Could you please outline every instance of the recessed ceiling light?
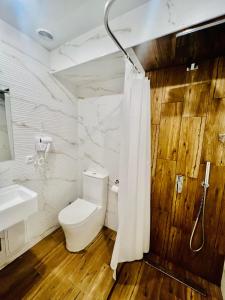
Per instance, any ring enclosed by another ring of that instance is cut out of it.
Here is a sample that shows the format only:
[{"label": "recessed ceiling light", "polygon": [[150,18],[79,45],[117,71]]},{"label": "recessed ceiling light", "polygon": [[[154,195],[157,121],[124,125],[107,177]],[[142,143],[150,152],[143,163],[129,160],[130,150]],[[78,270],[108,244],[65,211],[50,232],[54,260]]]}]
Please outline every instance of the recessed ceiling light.
[{"label": "recessed ceiling light", "polygon": [[42,38],[46,40],[52,40],[54,39],[53,34],[49,31],[45,29],[41,28],[38,28],[36,31],[38,35]]}]

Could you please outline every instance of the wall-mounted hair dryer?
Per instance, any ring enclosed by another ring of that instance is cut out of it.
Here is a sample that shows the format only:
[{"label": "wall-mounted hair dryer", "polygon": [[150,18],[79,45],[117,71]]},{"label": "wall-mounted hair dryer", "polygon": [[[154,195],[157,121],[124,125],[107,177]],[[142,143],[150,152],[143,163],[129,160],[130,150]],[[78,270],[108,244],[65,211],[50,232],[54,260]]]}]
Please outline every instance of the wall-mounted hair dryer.
[{"label": "wall-mounted hair dryer", "polygon": [[49,153],[52,146],[53,141],[52,137],[46,136],[40,136],[36,137],[35,149],[39,157],[38,158],[36,161],[36,164],[40,166],[44,164],[46,164],[45,163],[47,159],[48,153]]}]

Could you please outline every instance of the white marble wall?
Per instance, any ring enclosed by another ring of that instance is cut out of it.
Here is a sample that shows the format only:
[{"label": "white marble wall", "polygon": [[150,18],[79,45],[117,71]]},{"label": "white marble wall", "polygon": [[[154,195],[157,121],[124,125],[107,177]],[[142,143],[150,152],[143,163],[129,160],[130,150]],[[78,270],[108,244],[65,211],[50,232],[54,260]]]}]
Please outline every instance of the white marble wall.
[{"label": "white marble wall", "polygon": [[[126,49],[133,46],[144,42],[191,26],[225,14],[225,0],[190,0],[186,1],[176,0],[151,0],[145,4],[111,21],[110,22],[113,31],[118,39]],[[50,56],[51,60],[51,70],[58,71],[77,65],[115,52],[119,50],[108,36],[103,25],[65,43],[58,48],[52,51]]]},{"label": "white marble wall", "polygon": [[59,81],[68,88],[75,97],[84,99],[85,98],[96,97],[108,95],[113,95],[123,93],[124,87],[125,65],[125,59],[123,54],[120,50],[119,52],[96,59],[61,71],[54,74]]},{"label": "white marble wall", "polygon": [[89,167],[101,171],[106,169],[109,173],[109,186],[108,201],[105,225],[110,228],[116,230],[117,226],[117,195],[111,191],[111,187],[118,177],[119,158],[120,140],[120,130],[121,108],[121,101],[123,96],[118,94],[118,95],[103,96],[101,97],[79,100],[79,141],[80,145],[79,149],[80,165],[80,175],[83,170]]},{"label": "white marble wall", "polygon": [[[10,98],[12,106],[12,119],[14,140],[15,160],[7,162],[0,162],[0,187],[15,183],[19,183],[32,189],[38,193],[39,210],[24,223],[17,224],[6,232],[1,232],[2,251],[0,253],[0,267],[2,267],[19,254],[23,252],[58,226],[57,216],[59,211],[71,201],[77,198],[78,163],[78,130],[77,115],[78,107],[76,99],[49,73],[48,59],[50,54],[34,42],[5,23],[0,20],[0,85],[10,88]],[[49,155],[48,165],[42,170],[35,168],[33,164],[26,164],[26,156],[34,154],[35,150],[34,144],[36,136],[42,134],[52,136],[54,148]]]}]

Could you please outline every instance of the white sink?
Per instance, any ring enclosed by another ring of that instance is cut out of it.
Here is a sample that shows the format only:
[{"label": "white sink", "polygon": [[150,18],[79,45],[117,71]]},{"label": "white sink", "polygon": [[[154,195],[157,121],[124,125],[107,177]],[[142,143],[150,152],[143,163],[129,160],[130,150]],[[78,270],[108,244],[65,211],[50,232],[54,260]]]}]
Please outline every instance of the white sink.
[{"label": "white sink", "polygon": [[0,188],[0,231],[4,230],[17,223],[26,219],[38,210],[37,193],[30,190],[20,185],[11,185],[11,186]]}]

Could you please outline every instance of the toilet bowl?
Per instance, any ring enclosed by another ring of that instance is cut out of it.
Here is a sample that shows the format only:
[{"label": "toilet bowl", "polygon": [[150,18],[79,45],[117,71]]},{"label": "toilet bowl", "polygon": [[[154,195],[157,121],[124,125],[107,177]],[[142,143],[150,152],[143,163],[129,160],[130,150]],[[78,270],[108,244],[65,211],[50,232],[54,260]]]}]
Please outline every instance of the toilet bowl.
[{"label": "toilet bowl", "polygon": [[104,225],[105,213],[107,201],[107,197],[108,175],[100,174],[96,172],[92,171],[84,171],[83,174],[83,199],[79,198],[75,201],[60,211],[58,218],[59,222],[64,232],[66,240],[66,248],[71,252],[76,252],[81,250],[85,248],[97,235],[103,226]]}]

